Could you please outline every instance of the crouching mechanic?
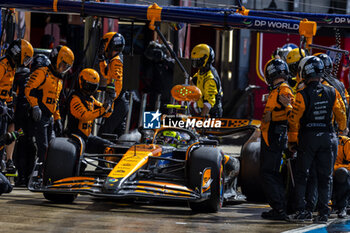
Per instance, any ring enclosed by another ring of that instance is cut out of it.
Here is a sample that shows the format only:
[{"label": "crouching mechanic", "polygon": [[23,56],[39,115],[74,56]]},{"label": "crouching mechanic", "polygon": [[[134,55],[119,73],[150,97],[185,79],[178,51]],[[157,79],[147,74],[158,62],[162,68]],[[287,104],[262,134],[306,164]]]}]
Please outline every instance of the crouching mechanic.
[{"label": "crouching mechanic", "polygon": [[335,205],[334,208],[337,212],[339,218],[344,218],[347,216],[347,212],[346,208],[348,204],[349,194],[350,196],[350,138],[346,136],[339,136],[339,141],[337,157],[335,162],[334,169],[334,184],[333,188],[334,196],[333,204]]},{"label": "crouching mechanic", "polygon": [[[291,89],[287,82],[289,71],[287,63],[280,59],[271,59],[265,66],[264,76],[266,84],[268,84],[270,91],[263,115],[261,127],[262,136],[261,143],[261,149],[260,153],[261,157],[260,164],[260,169],[262,177],[264,192],[272,209],[270,211],[261,213],[262,218],[276,220],[282,220],[287,219],[283,180],[282,175],[279,171],[283,152],[287,147],[287,115],[292,109],[291,103],[295,100]],[[283,96],[289,100],[288,103],[284,104],[280,101],[281,96]]]},{"label": "crouching mechanic", "polygon": [[110,109],[110,105],[107,103],[103,104],[98,101],[92,96],[97,90],[99,86],[100,79],[99,74],[94,70],[89,68],[85,68],[79,75],[79,90],[75,91],[72,95],[68,102],[69,109],[68,116],[68,125],[67,130],[68,134],[75,134],[79,136],[85,141],[86,147],[85,152],[89,153],[100,154],[104,153],[105,147],[112,144],[111,142],[105,139],[99,138],[101,137],[91,135],[94,120],[99,117],[103,116],[108,118],[111,114]]},{"label": "crouching mechanic", "polygon": [[203,95],[197,102],[197,104],[201,111],[201,116],[207,116],[208,114],[212,117],[222,117],[223,112],[222,107],[222,98],[223,94],[222,90],[221,81],[216,70],[212,65],[215,56],[214,52],[212,48],[206,44],[200,44],[195,46],[191,52],[192,67],[198,69],[198,72],[194,76],[191,81],[200,89]]},{"label": "crouching mechanic", "polygon": [[[1,149],[5,146],[3,145],[8,145],[12,143],[21,136],[23,135],[23,131],[21,130],[17,130],[19,131],[14,131],[10,133],[6,133],[6,134],[0,137],[0,147]],[[12,186],[8,179],[0,172],[0,195],[4,193],[10,193],[12,190]]]},{"label": "crouching mechanic", "polygon": [[[34,128],[34,133],[37,149],[38,164],[44,162],[46,152],[50,141],[55,137],[54,128],[56,132],[62,131],[62,125],[58,105],[59,98],[62,88],[62,80],[65,73],[72,67],[74,60],[74,53],[66,46],[59,46],[52,50],[49,57],[51,64],[40,67],[32,73],[25,87],[25,95],[32,109],[32,117],[35,123]],[[42,165],[39,168],[39,178],[41,175]]]}]

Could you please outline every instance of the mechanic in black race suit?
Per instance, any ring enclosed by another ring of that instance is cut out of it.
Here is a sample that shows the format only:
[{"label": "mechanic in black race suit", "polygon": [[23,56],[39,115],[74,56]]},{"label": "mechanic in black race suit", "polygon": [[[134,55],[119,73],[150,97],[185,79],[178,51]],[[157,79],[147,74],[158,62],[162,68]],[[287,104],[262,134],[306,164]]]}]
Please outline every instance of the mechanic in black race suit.
[{"label": "mechanic in black race suit", "polygon": [[[348,117],[349,115],[349,95],[343,83],[336,78],[332,75],[333,65],[331,58],[327,55],[323,53],[318,53],[313,55],[321,59],[324,64],[325,68],[324,74],[320,82],[325,85],[331,86],[335,88],[336,92],[340,92],[339,93],[345,106],[346,113],[348,125],[349,121]],[[308,181],[306,195],[306,211],[312,212],[315,210],[317,202],[317,177],[315,165],[313,164],[309,172],[309,176]],[[337,125],[335,123],[335,129],[337,129]]]},{"label": "mechanic in black race suit", "polygon": [[150,101],[149,101],[152,105],[153,109],[155,109],[155,106],[159,93],[161,96],[160,112],[167,113],[168,110],[165,105],[171,102],[171,90],[173,86],[173,79],[175,60],[171,58],[171,57],[164,44],[160,44],[155,41],[151,41],[145,50],[144,54],[147,59],[147,63],[145,73],[146,79],[146,84],[147,92],[150,92]]},{"label": "mechanic in black race suit", "polygon": [[201,111],[201,116],[206,116],[209,114],[212,118],[222,117],[223,112],[222,105],[222,101],[223,93],[220,78],[216,70],[212,65],[215,59],[215,54],[213,49],[209,45],[205,44],[199,44],[194,47],[191,52],[192,67],[198,69],[198,71],[193,77],[191,81],[200,89],[202,93],[202,97],[196,102]]},{"label": "mechanic in black race suit", "polygon": [[17,95],[15,99],[15,103],[16,109],[14,118],[16,130],[21,128],[24,132],[24,136],[20,137],[16,144],[16,148],[14,156],[14,161],[16,166],[18,170],[18,178],[16,181],[16,186],[28,185],[29,178],[33,169],[35,158],[36,152],[36,148],[35,144],[33,140],[34,134],[34,122],[30,116],[30,105],[26,97],[24,92],[27,81],[28,82],[31,73],[40,67],[47,67],[50,65],[50,61],[48,57],[42,54],[39,54],[34,56],[30,69],[26,67],[20,67],[17,71],[15,75],[14,83],[13,88]]},{"label": "mechanic in black race suit", "polygon": [[[266,219],[277,220],[285,220],[287,216],[286,213],[286,207],[282,174],[280,172],[280,168],[283,151],[287,148],[287,114],[291,111],[294,98],[292,90],[287,82],[289,71],[287,63],[280,59],[271,59],[265,66],[264,75],[265,81],[270,90],[267,102],[265,107],[261,125],[261,130],[262,134],[260,156],[260,169],[263,185],[264,192],[272,209],[269,211],[262,213],[261,217]],[[279,101],[281,95],[289,99],[291,103],[284,105]]]},{"label": "mechanic in black race suit", "polygon": [[292,112],[288,116],[289,129],[288,134],[288,147],[291,152],[299,151],[296,160],[295,183],[295,213],[289,217],[290,221],[297,222],[312,221],[312,213],[305,210],[305,195],[309,170],[314,162],[318,179],[318,215],[314,221],[318,223],[324,223],[328,221],[329,210],[328,205],[330,198],[331,184],[333,169],[333,164],[337,151],[338,142],[332,121],[333,115],[337,122],[339,131],[342,135],[347,133],[345,106],[340,96],[333,87],[324,85],[320,81],[324,73],[324,64],[320,58],[313,56],[307,56],[300,61],[299,66],[299,74],[306,87],[299,91],[297,93]]},{"label": "mechanic in black race suit", "polygon": [[114,144],[109,141],[100,137],[91,135],[94,120],[99,117],[109,117],[111,114],[111,106],[107,103],[103,104],[96,100],[93,95],[97,90],[99,85],[100,79],[99,75],[94,69],[86,68],[80,72],[79,77],[79,89],[74,92],[71,96],[68,101],[69,110],[68,115],[68,123],[66,131],[69,134],[75,134],[81,137],[84,141],[86,145],[85,152],[89,153],[100,154],[104,153],[106,146]]}]

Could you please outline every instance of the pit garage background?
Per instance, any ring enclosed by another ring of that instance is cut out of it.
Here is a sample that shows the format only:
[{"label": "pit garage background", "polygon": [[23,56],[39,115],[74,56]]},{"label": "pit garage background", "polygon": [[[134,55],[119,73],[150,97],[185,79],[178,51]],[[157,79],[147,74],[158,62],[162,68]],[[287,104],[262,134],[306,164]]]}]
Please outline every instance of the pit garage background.
[{"label": "pit garage background", "polygon": [[[264,65],[271,57],[273,51],[287,43],[299,44],[300,39],[299,35],[276,33],[261,33],[246,29],[227,30],[210,26],[199,26],[177,23],[178,24],[161,23],[161,29],[190,74],[195,74],[191,69],[189,57],[191,49],[199,43],[205,43],[214,48],[216,55],[214,63],[221,77],[224,94],[223,102],[224,112],[224,117],[260,119],[263,111],[262,95],[268,92],[266,84],[261,80]],[[74,68],[71,74],[72,78],[75,71],[85,67],[97,67],[96,51],[99,40],[103,34],[109,31],[116,31],[122,34],[126,40],[126,46],[124,52],[124,90],[134,90],[136,101],[134,111],[137,111],[138,101],[144,93],[152,92],[152,78],[148,73],[149,65],[144,53],[150,41],[158,39],[156,33],[148,29],[148,22],[144,21],[121,18],[116,19],[102,18],[98,25],[94,25],[94,17],[85,17],[84,12],[80,14],[50,14],[31,12],[26,12],[18,10],[12,20],[14,24],[6,30],[15,30],[15,37],[29,39],[35,48],[51,48],[60,44],[68,45],[73,51],[76,57]],[[262,9],[271,10],[326,13],[338,13],[343,14],[350,13],[350,1],[334,0],[321,0],[316,3],[309,0],[274,0],[270,1],[254,0],[242,0],[242,4],[248,9]],[[339,46],[343,49],[350,49],[350,35],[347,29],[320,28],[314,38],[314,43],[328,46]],[[227,8],[238,6],[235,0],[230,1],[170,0],[155,1],[161,6],[181,6]],[[349,87],[349,64],[343,57],[339,65],[337,76]],[[184,83],[184,75],[176,64],[173,71],[172,84]],[[127,1],[117,0],[109,2],[149,5],[152,3],[144,0]],[[148,110],[155,108],[152,101],[148,101]],[[331,52],[330,56],[335,59],[337,54]],[[71,87],[69,81],[65,87]],[[341,38],[336,40],[337,33]],[[4,25],[5,18],[1,17]],[[86,53],[82,52],[86,49]]]}]

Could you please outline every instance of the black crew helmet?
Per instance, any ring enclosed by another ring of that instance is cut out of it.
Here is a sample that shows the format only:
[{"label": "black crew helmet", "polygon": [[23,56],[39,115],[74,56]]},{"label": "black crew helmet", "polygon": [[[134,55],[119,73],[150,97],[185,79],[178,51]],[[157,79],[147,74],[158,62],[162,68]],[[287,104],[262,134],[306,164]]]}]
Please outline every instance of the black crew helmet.
[{"label": "black crew helmet", "polygon": [[305,57],[299,62],[298,71],[300,77],[303,82],[307,81],[312,78],[320,78],[323,76],[325,68],[323,61],[319,58],[315,56],[309,56]]},{"label": "black crew helmet", "polygon": [[281,59],[270,59],[266,64],[264,70],[264,79],[267,85],[272,85],[274,80],[278,78],[282,78],[285,80],[287,80],[289,73],[289,69],[287,63]]}]

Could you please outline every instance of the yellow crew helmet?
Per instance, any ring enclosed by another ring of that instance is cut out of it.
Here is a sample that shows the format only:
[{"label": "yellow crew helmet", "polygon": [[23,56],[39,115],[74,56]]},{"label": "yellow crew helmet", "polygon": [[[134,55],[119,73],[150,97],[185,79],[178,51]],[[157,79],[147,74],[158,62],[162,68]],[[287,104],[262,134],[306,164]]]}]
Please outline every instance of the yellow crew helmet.
[{"label": "yellow crew helmet", "polygon": [[287,55],[286,61],[289,67],[290,73],[291,71],[292,76],[296,76],[297,75],[298,67],[299,63],[302,58],[306,56],[306,54],[304,50],[303,49],[295,48],[296,49],[292,49]]},{"label": "yellow crew helmet", "polygon": [[66,46],[58,45],[60,46],[58,46],[52,50],[49,56],[51,63],[52,66],[57,73],[60,68],[62,74],[66,73],[73,65],[74,61],[74,55],[71,49]]},{"label": "yellow crew helmet", "polygon": [[192,49],[191,54],[192,65],[194,68],[198,68],[205,67],[208,65],[209,65],[214,62],[214,59],[215,55],[213,50],[209,45],[205,44],[198,44]]},{"label": "yellow crew helmet", "polygon": [[93,69],[89,68],[85,68],[87,69],[82,70],[79,75],[79,86],[81,91],[85,94],[90,96],[96,92],[99,86],[100,78],[98,72]]},{"label": "yellow crew helmet", "polygon": [[6,51],[6,56],[10,58],[12,63],[16,66],[20,66],[22,65],[27,66],[32,61],[34,53],[34,50],[31,44],[31,43],[24,39],[17,39],[10,44],[8,49]]}]

